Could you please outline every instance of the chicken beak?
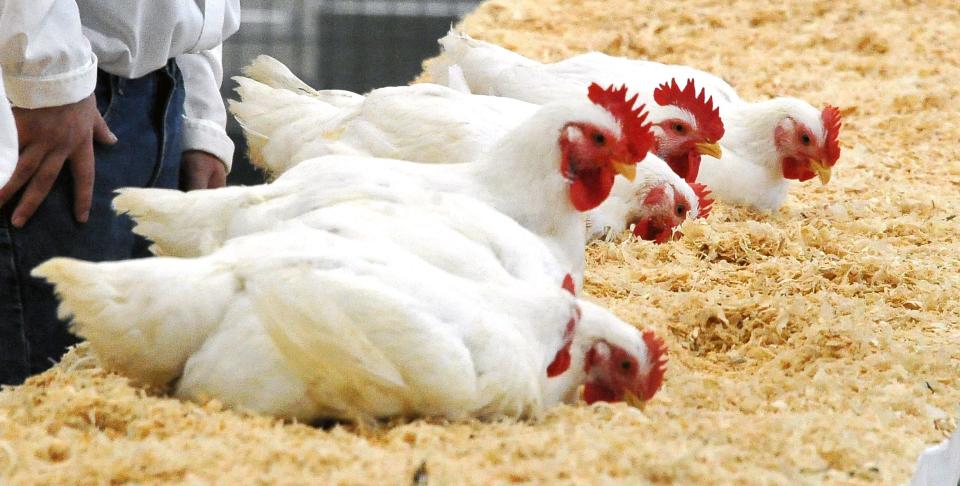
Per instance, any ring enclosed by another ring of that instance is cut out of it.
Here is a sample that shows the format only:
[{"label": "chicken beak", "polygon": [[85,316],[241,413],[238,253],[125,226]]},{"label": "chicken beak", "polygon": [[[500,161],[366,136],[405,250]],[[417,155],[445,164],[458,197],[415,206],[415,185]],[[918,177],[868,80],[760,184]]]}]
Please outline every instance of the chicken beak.
[{"label": "chicken beak", "polygon": [[831,176],[832,169],[828,166],[824,164],[819,160],[814,159],[810,159],[810,167],[818,176],[822,184],[825,185],[829,183]]},{"label": "chicken beak", "polygon": [[720,145],[717,143],[701,142],[695,144],[695,148],[700,154],[709,156],[719,160],[722,156],[722,151]]},{"label": "chicken beak", "polygon": [[631,182],[635,180],[636,174],[636,164],[632,162],[623,162],[615,159],[612,163],[613,168],[616,173],[621,175]]},{"label": "chicken beak", "polygon": [[629,406],[643,410],[645,408],[646,402],[641,399],[630,391],[626,391],[624,395],[624,402]]}]

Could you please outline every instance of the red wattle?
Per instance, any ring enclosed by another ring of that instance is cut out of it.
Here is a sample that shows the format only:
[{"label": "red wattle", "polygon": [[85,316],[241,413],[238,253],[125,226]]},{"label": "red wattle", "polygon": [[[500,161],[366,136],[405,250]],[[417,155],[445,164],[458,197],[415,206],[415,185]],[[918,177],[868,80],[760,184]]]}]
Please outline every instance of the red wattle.
[{"label": "red wattle", "polygon": [[576,291],[574,282],[571,275],[568,272],[564,278],[562,284],[562,288],[566,290],[572,294],[572,295],[576,295]]},{"label": "red wattle", "polygon": [[557,376],[565,372],[570,367],[571,361],[570,349],[572,345],[573,336],[580,311],[578,306],[576,309],[577,316],[569,320],[566,326],[563,338],[564,344],[556,354],[553,361],[547,366],[547,376],[550,378]]},{"label": "red wattle", "polygon": [[697,179],[702,158],[700,153],[695,150],[688,152],[688,167],[684,177],[687,183],[694,183]]},{"label": "red wattle", "polygon": [[677,156],[669,157],[664,160],[673,171],[676,174],[680,177],[686,179],[690,171],[689,165],[688,154]]},{"label": "red wattle", "polygon": [[578,172],[570,187],[569,193],[571,202],[575,209],[582,212],[588,211],[600,205],[608,196],[612,188],[614,181],[614,174],[612,168],[606,167],[604,168],[595,170]]},{"label": "red wattle", "polygon": [[787,157],[782,160],[782,173],[784,178],[796,180],[803,182],[816,177],[816,174],[809,168],[809,164],[801,161],[793,157]]},{"label": "red wattle", "polygon": [[661,244],[665,243],[670,240],[673,235],[672,228],[665,228],[660,231],[652,240],[657,244]]},{"label": "red wattle", "polygon": [[646,240],[650,239],[647,236],[650,231],[649,227],[650,223],[649,219],[645,219],[635,224],[633,232],[634,236]]},{"label": "red wattle", "polygon": [[646,241],[652,241],[659,244],[669,241],[672,235],[672,228],[659,224],[648,218],[635,224],[634,231],[634,235],[639,238]]},{"label": "red wattle", "polygon": [[591,382],[589,382],[584,386],[583,399],[588,405],[599,401],[608,402],[614,402],[622,400],[613,390],[605,386]]},{"label": "red wattle", "polygon": [[547,366],[547,376],[550,378],[558,376],[566,371],[570,366],[572,360],[569,350],[571,344],[567,344],[557,352],[553,361]]}]

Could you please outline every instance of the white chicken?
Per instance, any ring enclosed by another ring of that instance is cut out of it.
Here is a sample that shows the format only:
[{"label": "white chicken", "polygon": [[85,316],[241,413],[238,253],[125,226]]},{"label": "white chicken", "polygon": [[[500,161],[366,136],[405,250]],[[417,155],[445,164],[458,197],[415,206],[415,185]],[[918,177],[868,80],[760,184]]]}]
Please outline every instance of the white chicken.
[{"label": "white chicken", "polygon": [[[564,98],[593,82],[602,83],[612,80],[623,83],[640,96],[639,102],[647,104],[653,120],[659,119],[659,105],[653,98],[654,90],[673,79],[691,79],[714,100],[723,118],[725,133],[720,141],[724,157],[718,160],[715,155],[705,158],[696,180],[709,186],[717,198],[735,204],[747,205],[766,211],[778,209],[785,199],[791,180],[805,181],[818,176],[823,184],[827,183],[840,154],[838,139],[841,122],[839,110],[831,105],[819,111],[802,100],[784,97],[758,102],[745,102],[730,85],[718,77],[690,67],[615,57],[596,52],[579,55],[553,64],[542,64],[495,45],[475,40],[464,34],[452,31],[440,41],[444,52],[430,67],[431,76],[439,83],[450,82],[451,65],[473,92],[510,97],[541,104]],[[451,82],[459,85],[464,81],[458,79]],[[659,126],[669,132],[670,126]]]},{"label": "white chicken", "polygon": [[[281,64],[268,56],[260,56],[244,71],[254,78],[236,78],[241,101],[231,101],[231,109],[246,131],[248,140],[254,141],[253,161],[273,174],[281,173],[302,159],[333,153],[341,153],[395,158],[428,163],[464,163],[482,158],[501,137],[538,110],[538,105],[508,98],[470,95],[428,84],[377,89],[363,96],[341,91],[316,91],[298,79]],[[661,226],[669,221],[678,225],[688,214],[692,217],[706,214],[698,209],[709,202],[699,200],[696,192],[653,155],[637,166],[637,179],[633,182],[616,179],[612,193],[619,201],[607,201],[587,213],[588,238],[596,237],[607,228],[617,232],[641,220],[659,221],[654,226],[662,228],[669,235],[671,226]],[[643,205],[646,195],[655,185],[670,193],[670,204]],[[662,233],[644,232],[645,238],[655,240]]]},{"label": "white chicken", "polygon": [[686,219],[703,218],[708,216],[712,207],[713,200],[709,198],[710,192],[706,186],[697,183],[687,184],[662,160],[649,154],[637,167],[647,169],[638,173],[638,178],[632,183],[616,183],[608,199],[599,207],[589,212],[586,223],[588,241],[601,238],[609,240],[613,236],[631,228],[635,237],[662,244],[683,234],[677,229]]},{"label": "white chicken", "polygon": [[[231,237],[262,230],[320,207],[322,191],[342,187],[356,188],[352,197],[359,199],[397,185],[413,185],[429,190],[467,194],[495,207],[544,239],[556,256],[571,270],[578,288],[582,278],[585,238],[582,212],[597,207],[609,194],[616,174],[635,177],[635,163],[644,158],[653,139],[639,109],[634,109],[622,90],[603,89],[594,84],[589,90],[589,99],[576,99],[545,105],[507,132],[471,164],[430,165],[390,159],[349,156],[328,156],[308,160],[294,166],[268,185],[182,193],[145,189],[131,189],[115,202],[117,209],[138,215],[144,233],[170,255],[189,256],[191,249],[209,252]],[[452,90],[434,85],[433,91],[444,94]]]},{"label": "white chicken", "polygon": [[[641,332],[594,304],[578,300],[554,281],[559,264],[539,239],[502,214],[464,195],[429,193],[413,188],[393,191],[393,200],[349,200],[323,207],[304,217],[271,230],[233,239],[209,255],[190,259],[163,257],[96,264],[58,257],[43,264],[32,273],[53,283],[61,300],[60,317],[72,317],[72,330],[87,340],[108,367],[143,383],[173,387],[177,396],[202,402],[213,397],[230,406],[302,421],[326,418],[366,421],[392,416],[438,416],[452,419],[538,416],[547,407],[577,400],[577,388],[584,384],[584,401],[650,400],[662,384],[666,364],[665,345],[652,331]],[[535,261],[520,274],[506,270],[517,261]]]}]

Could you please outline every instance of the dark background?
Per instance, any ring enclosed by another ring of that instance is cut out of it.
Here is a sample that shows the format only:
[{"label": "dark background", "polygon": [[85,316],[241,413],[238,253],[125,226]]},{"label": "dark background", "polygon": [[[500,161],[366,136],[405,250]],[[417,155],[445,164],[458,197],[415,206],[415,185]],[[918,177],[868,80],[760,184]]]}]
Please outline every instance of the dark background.
[{"label": "dark background", "polygon": [[[280,60],[305,82],[318,89],[332,88],[349,90],[362,93],[378,87],[407,84],[420,73],[423,60],[440,52],[437,41],[455,23],[478,4],[478,0],[242,0],[242,24],[239,32],[225,42],[223,53],[224,77],[222,96],[232,99],[235,84],[230,78],[240,74],[240,69],[258,55],[267,54]],[[248,163],[242,132],[229,114],[228,131],[237,148],[229,180],[230,184],[255,184],[263,181],[263,176]]]}]

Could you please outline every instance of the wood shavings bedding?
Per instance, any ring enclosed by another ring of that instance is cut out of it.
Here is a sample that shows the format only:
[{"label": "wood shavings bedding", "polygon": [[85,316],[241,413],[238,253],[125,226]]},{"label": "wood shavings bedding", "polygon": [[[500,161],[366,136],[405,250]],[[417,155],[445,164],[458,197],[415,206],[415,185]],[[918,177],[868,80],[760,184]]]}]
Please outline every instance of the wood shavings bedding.
[{"label": "wood shavings bedding", "polygon": [[689,64],[723,75],[748,100],[783,94],[840,106],[844,116],[843,153],[830,186],[796,185],[786,206],[771,216],[718,204],[708,221],[686,223],[684,239],[659,246],[627,241],[596,244],[589,249],[586,290],[632,324],[654,327],[671,344],[672,360],[665,387],[643,411],[622,406],[560,407],[537,423],[442,423],[421,420],[366,432],[338,426],[327,430],[221,409],[217,403],[185,403],[129,386],[123,378],[103,372],[82,346],[51,371],[0,393],[0,484],[145,483],[409,484],[415,477],[430,484],[566,483],[787,484],[904,484],[919,453],[954,430],[960,394],[960,148],[960,53],[950,41],[960,36],[960,5],[952,1],[795,1],[779,7],[757,0],[672,2],[577,0],[495,0],[485,3],[462,23],[466,32],[548,62],[588,50]]}]

